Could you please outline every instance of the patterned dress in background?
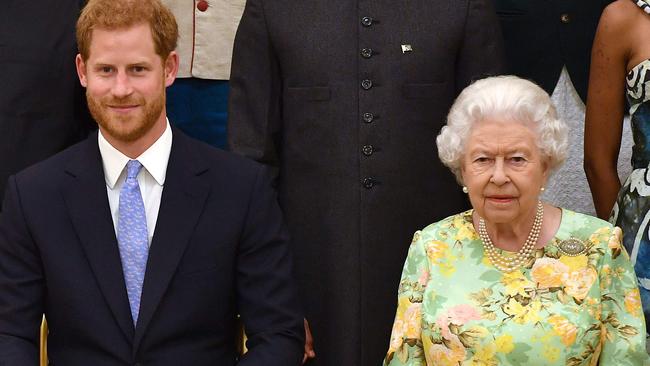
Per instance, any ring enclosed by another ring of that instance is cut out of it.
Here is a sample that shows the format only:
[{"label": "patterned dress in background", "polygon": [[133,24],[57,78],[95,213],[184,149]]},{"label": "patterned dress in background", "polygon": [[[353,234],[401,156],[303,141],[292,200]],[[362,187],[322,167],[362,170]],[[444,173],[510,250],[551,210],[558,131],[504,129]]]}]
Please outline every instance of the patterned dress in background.
[{"label": "patterned dress in background", "polygon": [[[470,211],[450,217],[415,233],[404,268],[398,294],[398,307],[385,364],[392,366],[510,365],[545,366],[609,365],[626,366],[650,364],[650,359],[645,350],[645,327],[636,280],[627,254],[620,243],[621,230],[602,220],[563,209],[561,224],[554,238],[524,268],[508,273],[498,271],[485,256],[483,246],[472,224]],[[581,239],[586,249],[582,255],[570,256],[561,253],[562,242],[571,238]]]},{"label": "patterned dress in background", "polygon": [[[631,123],[634,140],[632,155],[632,172],[622,187],[612,213],[610,221],[623,230],[623,243],[630,255],[638,279],[646,322],[650,321],[650,240],[649,233],[650,211],[650,140],[650,58],[635,66],[627,75],[627,86],[626,93],[630,108]],[[650,5],[646,5],[646,9],[650,10]]]}]

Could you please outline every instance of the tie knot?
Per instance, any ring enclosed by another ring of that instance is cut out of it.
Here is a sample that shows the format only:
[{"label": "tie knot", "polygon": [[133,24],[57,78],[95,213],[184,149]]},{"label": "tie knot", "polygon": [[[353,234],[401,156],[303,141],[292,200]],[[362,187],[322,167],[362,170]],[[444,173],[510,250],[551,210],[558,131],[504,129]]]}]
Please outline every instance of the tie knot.
[{"label": "tie knot", "polygon": [[139,161],[135,160],[130,160],[127,164],[127,179],[132,178],[136,178],[138,174],[142,167],[141,163]]}]

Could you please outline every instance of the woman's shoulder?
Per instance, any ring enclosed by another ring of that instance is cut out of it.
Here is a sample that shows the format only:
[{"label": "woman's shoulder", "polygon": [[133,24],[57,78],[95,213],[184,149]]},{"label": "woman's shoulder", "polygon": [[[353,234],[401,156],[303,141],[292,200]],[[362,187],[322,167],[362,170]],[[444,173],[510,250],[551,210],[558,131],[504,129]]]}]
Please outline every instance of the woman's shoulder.
[{"label": "woman's shoulder", "polygon": [[635,20],[644,15],[639,6],[634,1],[628,0],[616,0],[606,6],[601,15],[599,26],[604,30],[611,31],[616,33],[629,31],[634,25]]},{"label": "woman's shoulder", "polygon": [[614,226],[609,222],[594,216],[582,213],[577,212],[567,209],[562,208],[562,221],[561,225],[573,229],[581,229],[587,231],[593,231],[601,229],[607,229],[611,231]]},{"label": "woman's shoulder", "polygon": [[562,218],[561,229],[558,233],[561,239],[575,238],[588,241],[593,244],[602,243],[607,243],[609,239],[618,229],[608,222],[599,218],[589,215],[572,211],[567,209],[562,209]]},{"label": "woman's shoulder", "polygon": [[472,221],[472,216],[473,210],[469,210],[464,212],[458,213],[447,217],[431,224],[416,232],[421,236],[432,237],[446,237],[449,232],[456,232],[460,230],[464,231],[469,230],[474,231]]}]

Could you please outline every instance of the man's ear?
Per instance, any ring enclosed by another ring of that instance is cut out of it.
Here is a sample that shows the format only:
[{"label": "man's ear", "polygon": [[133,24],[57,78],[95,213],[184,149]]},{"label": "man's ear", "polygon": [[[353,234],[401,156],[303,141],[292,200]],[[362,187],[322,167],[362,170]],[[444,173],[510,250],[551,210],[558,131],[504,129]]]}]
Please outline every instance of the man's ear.
[{"label": "man's ear", "polygon": [[178,54],[173,50],[168,56],[164,63],[164,67],[165,85],[167,87],[173,84],[174,81],[178,72],[179,64],[179,59]]},{"label": "man's ear", "polygon": [[83,87],[87,87],[87,80],[86,65],[81,55],[77,54],[75,61],[77,73],[80,81],[80,83]]}]

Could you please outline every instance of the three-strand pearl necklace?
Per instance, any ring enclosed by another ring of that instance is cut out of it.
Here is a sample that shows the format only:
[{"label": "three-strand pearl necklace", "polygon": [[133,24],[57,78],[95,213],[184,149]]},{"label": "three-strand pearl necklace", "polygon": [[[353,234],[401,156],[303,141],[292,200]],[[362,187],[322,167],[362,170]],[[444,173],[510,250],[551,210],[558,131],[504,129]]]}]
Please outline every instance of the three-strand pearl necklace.
[{"label": "three-strand pearl necklace", "polygon": [[522,248],[513,256],[505,256],[499,253],[497,249],[488,235],[485,222],[483,218],[479,217],[478,228],[478,233],[483,245],[488,258],[497,269],[503,272],[511,272],[519,268],[528,262],[533,252],[541,231],[543,219],[544,210],[542,202],[538,201],[536,213],[532,228]]}]

